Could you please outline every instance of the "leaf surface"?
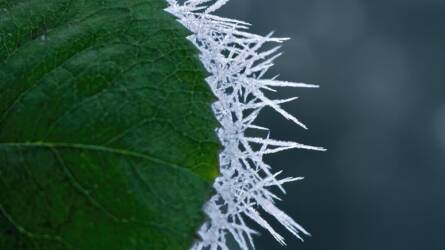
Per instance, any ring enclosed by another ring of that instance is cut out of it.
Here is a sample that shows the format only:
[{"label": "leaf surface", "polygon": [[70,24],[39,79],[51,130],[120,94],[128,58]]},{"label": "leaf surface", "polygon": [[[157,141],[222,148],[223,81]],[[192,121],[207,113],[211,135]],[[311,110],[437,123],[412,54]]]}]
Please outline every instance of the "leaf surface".
[{"label": "leaf surface", "polygon": [[10,250],[21,249],[73,249],[98,250],[187,249],[191,246],[195,232],[204,219],[201,208],[211,194],[211,184],[217,173],[217,158],[219,147],[214,131],[217,125],[210,108],[213,97],[204,80],[205,74],[193,47],[185,38],[187,34],[174,18],[162,10],[167,6],[162,0],[0,0],[0,249]]}]

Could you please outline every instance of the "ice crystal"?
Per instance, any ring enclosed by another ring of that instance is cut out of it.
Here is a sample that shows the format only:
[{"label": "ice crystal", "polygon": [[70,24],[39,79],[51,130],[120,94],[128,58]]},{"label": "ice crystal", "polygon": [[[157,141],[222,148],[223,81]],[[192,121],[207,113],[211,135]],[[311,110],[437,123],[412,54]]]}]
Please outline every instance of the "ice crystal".
[{"label": "ice crystal", "polygon": [[[253,124],[262,108],[270,107],[287,119],[306,129],[305,125],[282,108],[281,104],[297,99],[274,100],[267,97],[264,91],[274,91],[278,87],[295,87],[316,88],[316,85],[279,81],[274,78],[264,79],[265,74],[279,55],[280,45],[267,50],[262,47],[268,43],[281,43],[288,38],[275,38],[270,34],[266,36],[255,35],[248,32],[249,24],[245,22],[217,16],[212,14],[229,0],[190,0],[180,3],[175,0],[167,0],[169,4],[167,11],[175,16],[192,34],[188,38],[199,50],[199,56],[204,66],[210,75],[206,80],[217,99],[212,108],[221,127],[216,130],[223,147],[219,156],[220,172],[214,183],[215,195],[203,206],[209,220],[198,230],[201,239],[192,246],[192,250],[228,250],[226,242],[229,233],[243,250],[254,248],[252,236],[258,232],[246,225],[245,219],[249,218],[268,231],[281,244],[285,244],[283,237],[260,215],[261,210],[271,215],[295,236],[302,240],[301,234],[310,235],[307,231],[277,207],[274,202],[280,198],[271,191],[271,187],[277,187],[285,194],[282,184],[303,179],[289,177],[281,179],[277,177],[281,172],[273,173],[271,167],[262,160],[264,155],[294,148],[316,150],[324,150],[323,148],[310,146],[294,142],[270,139],[268,129]],[[263,137],[248,137],[245,132],[250,129],[263,130],[268,134]]]}]

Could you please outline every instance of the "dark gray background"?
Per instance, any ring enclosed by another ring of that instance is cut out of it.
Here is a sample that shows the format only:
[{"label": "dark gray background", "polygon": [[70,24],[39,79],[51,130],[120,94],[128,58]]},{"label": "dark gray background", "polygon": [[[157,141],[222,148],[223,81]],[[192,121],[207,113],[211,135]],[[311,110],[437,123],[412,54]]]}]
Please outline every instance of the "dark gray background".
[{"label": "dark gray background", "polygon": [[313,234],[302,244],[275,224],[286,237],[289,246],[282,248],[266,232],[256,240],[258,250],[290,249],[313,250],[445,250],[445,92],[443,59],[445,55],[445,0],[231,0],[218,14],[241,19],[253,24],[252,31],[263,34],[275,29],[276,35],[291,37],[291,41],[284,44],[284,55],[278,59],[272,74],[281,73],[281,79],[320,84],[319,90],[287,89],[281,92],[283,96],[300,96],[299,100],[285,107],[310,127],[308,132],[286,121],[276,113],[266,111],[258,122],[271,128],[273,137],[328,147],[329,151],[323,153],[294,150],[274,155],[267,159],[277,170],[284,169],[289,176],[306,176],[305,181],[287,185],[288,193],[279,205]]}]

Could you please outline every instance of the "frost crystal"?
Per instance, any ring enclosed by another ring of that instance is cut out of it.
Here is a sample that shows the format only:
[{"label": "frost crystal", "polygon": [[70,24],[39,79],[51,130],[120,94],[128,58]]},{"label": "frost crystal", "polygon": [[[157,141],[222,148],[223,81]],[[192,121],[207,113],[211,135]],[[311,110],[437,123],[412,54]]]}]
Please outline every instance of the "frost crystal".
[{"label": "frost crystal", "polygon": [[[277,207],[274,201],[280,199],[271,191],[271,187],[277,187],[285,194],[282,184],[295,181],[303,178],[277,178],[281,172],[273,173],[270,166],[263,161],[264,155],[294,148],[320,150],[325,149],[293,142],[270,139],[268,129],[253,124],[259,113],[264,107],[270,107],[287,119],[304,128],[306,126],[282,108],[281,104],[292,101],[297,98],[281,100],[269,99],[263,92],[274,91],[276,87],[295,87],[316,88],[316,85],[289,82],[272,79],[264,79],[264,75],[273,64],[274,59],[281,55],[278,52],[279,46],[267,50],[261,49],[265,43],[281,43],[288,38],[275,38],[270,34],[266,36],[255,35],[247,32],[249,24],[241,21],[216,16],[212,14],[229,0],[189,0],[182,4],[174,0],[167,0],[169,4],[167,11],[177,17],[179,22],[193,33],[187,38],[200,50],[200,59],[210,75],[206,80],[218,100],[211,106],[221,127],[216,130],[224,150],[219,154],[220,168],[220,176],[216,178],[214,185],[216,193],[206,204],[204,209],[209,218],[199,230],[201,240],[192,245],[192,250],[227,250],[226,238],[230,234],[243,250],[254,248],[252,237],[257,232],[246,225],[245,218],[249,218],[271,233],[278,242],[284,245],[284,240],[260,214],[261,210],[271,215],[293,234],[302,240],[300,233],[310,235],[307,231]],[[250,137],[245,134],[248,129],[265,130],[268,136],[260,137]]]}]

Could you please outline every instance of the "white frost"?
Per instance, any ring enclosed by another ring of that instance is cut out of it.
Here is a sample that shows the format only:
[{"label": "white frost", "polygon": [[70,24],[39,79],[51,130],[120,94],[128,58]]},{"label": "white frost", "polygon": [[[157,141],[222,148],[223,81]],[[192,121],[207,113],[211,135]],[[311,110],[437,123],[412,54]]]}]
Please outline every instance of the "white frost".
[{"label": "white frost", "polygon": [[[280,199],[271,191],[271,187],[277,187],[285,194],[282,184],[303,179],[301,178],[277,178],[281,172],[273,173],[271,167],[262,160],[264,155],[294,148],[324,151],[324,149],[293,142],[270,139],[268,129],[253,124],[259,113],[265,106],[275,110],[285,118],[306,129],[305,125],[282,108],[282,104],[296,99],[278,100],[269,99],[263,92],[274,91],[276,87],[295,87],[316,88],[316,85],[288,82],[262,78],[279,55],[279,46],[267,50],[261,49],[265,43],[281,43],[288,38],[274,38],[271,34],[264,36],[252,34],[247,31],[250,24],[240,21],[221,17],[211,14],[229,1],[227,0],[189,0],[182,4],[174,0],[167,0],[169,4],[167,11],[177,17],[179,22],[193,33],[188,38],[200,51],[200,59],[210,75],[206,80],[218,100],[211,106],[221,127],[216,130],[223,147],[219,157],[220,167],[220,176],[216,178],[214,185],[216,193],[206,204],[204,209],[209,218],[199,230],[200,239],[192,246],[192,250],[228,250],[226,242],[229,233],[243,250],[254,248],[252,236],[257,233],[246,225],[245,218],[249,218],[268,231],[281,244],[285,244],[283,237],[273,229],[269,223],[261,217],[260,211],[270,214],[295,236],[302,240],[301,234],[310,235],[307,231],[277,207],[274,202]],[[268,135],[264,137],[249,137],[244,132],[249,129],[265,130]]]}]

